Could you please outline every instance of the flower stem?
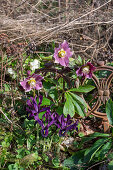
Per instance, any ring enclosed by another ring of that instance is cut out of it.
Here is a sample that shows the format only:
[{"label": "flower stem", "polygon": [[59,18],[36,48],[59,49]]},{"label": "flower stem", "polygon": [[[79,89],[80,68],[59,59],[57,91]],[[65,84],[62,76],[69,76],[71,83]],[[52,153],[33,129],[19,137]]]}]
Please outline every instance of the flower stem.
[{"label": "flower stem", "polygon": [[58,144],[57,150],[57,154],[59,154],[60,150],[60,145],[62,141],[62,137],[60,137]]},{"label": "flower stem", "polygon": [[49,151],[51,149],[52,141],[53,141],[54,133],[51,137],[51,140],[49,144]]},{"label": "flower stem", "polygon": [[33,89],[33,95],[34,99],[36,94],[35,93],[35,89]]},{"label": "flower stem", "polygon": [[44,153],[46,149],[44,148],[46,148],[45,144],[46,145],[45,141],[45,137],[44,136],[43,145],[43,153]]},{"label": "flower stem", "polygon": [[40,125],[36,124],[37,132],[36,143],[37,147],[39,143],[39,126]]}]

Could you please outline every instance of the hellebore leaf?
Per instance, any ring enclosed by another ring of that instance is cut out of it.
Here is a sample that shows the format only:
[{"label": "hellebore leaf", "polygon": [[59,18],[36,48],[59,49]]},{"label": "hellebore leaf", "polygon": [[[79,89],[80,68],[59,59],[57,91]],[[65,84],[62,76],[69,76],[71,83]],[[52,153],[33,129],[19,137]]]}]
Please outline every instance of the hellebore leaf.
[{"label": "hellebore leaf", "polygon": [[68,91],[80,92],[83,93],[87,93],[93,90],[95,87],[91,85],[86,85],[82,86],[79,86],[79,88],[73,88]]},{"label": "hellebore leaf", "polygon": [[76,109],[76,111],[81,117],[85,117],[84,110],[78,102],[78,101],[73,98],[70,96],[72,98],[72,102],[74,105]]},{"label": "hellebore leaf", "polygon": [[73,104],[72,99],[68,93],[65,93],[66,99],[66,100],[63,110],[64,115],[67,116],[68,114],[72,117],[73,117],[75,113],[75,109]]},{"label": "hellebore leaf", "polygon": [[73,93],[69,92],[70,95],[72,96],[73,100],[77,102],[80,106],[84,112],[84,116],[85,116],[85,112],[87,112],[88,108],[88,107],[85,101],[79,96]]},{"label": "hellebore leaf", "polygon": [[109,121],[110,125],[112,125],[113,127],[113,101],[110,99],[109,99],[106,104],[106,111],[107,117]]},{"label": "hellebore leaf", "polygon": [[66,98],[66,101],[64,107],[63,112],[66,117],[67,113],[68,115],[69,113],[72,118],[74,116],[75,112],[79,114],[81,117],[85,117],[85,108],[87,111],[87,105],[83,99],[79,96],[70,92],[66,92],[65,94]]}]

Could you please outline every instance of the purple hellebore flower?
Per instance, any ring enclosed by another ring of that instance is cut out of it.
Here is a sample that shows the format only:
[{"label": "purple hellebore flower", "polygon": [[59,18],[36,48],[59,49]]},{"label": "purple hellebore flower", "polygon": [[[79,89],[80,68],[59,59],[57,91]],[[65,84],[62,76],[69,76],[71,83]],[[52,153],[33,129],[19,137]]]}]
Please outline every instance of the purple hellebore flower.
[{"label": "purple hellebore flower", "polygon": [[90,78],[88,79],[92,78],[92,73],[96,68],[89,62],[79,68],[76,72],[77,76],[83,76],[83,78]]},{"label": "purple hellebore flower", "polygon": [[54,56],[53,56],[55,59],[55,63],[59,63],[63,66],[68,67],[69,63],[69,59],[73,54],[73,52],[71,52],[68,44],[66,41],[65,39],[63,43],[59,45],[59,48],[55,48]]},{"label": "purple hellebore flower", "polygon": [[42,88],[42,84],[41,79],[42,81],[43,77],[34,73],[34,74],[28,76],[28,78],[27,78],[23,81],[20,82],[21,86],[24,88],[25,92],[28,92],[32,90],[33,89],[40,90]]},{"label": "purple hellebore flower", "polygon": [[77,120],[74,124],[72,120],[72,119],[68,113],[67,118],[64,118],[64,117],[63,113],[59,118],[60,125],[60,129],[59,134],[61,136],[65,136],[65,133],[68,131],[73,129],[78,130],[77,124],[78,126],[78,122]]}]

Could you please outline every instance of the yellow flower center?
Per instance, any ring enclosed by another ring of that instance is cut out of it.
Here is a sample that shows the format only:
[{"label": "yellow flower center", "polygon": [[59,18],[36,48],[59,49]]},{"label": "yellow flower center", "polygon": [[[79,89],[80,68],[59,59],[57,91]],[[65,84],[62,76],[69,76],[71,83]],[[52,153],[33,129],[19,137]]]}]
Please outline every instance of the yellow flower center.
[{"label": "yellow flower center", "polygon": [[82,71],[84,74],[88,74],[90,70],[89,71],[89,66],[84,66],[82,70]]},{"label": "yellow flower center", "polygon": [[30,78],[30,81],[29,79],[28,83],[30,86],[31,87],[35,87],[36,85],[36,80],[34,78]]},{"label": "yellow flower center", "polygon": [[65,57],[66,53],[67,52],[62,49],[58,51],[58,55],[60,58]]}]

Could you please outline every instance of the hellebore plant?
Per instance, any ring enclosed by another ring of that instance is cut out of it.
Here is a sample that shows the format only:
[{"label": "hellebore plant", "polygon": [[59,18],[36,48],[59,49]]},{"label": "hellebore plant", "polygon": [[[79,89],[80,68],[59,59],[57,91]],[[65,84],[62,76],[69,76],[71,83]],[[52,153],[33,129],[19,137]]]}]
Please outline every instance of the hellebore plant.
[{"label": "hellebore plant", "polygon": [[29,75],[25,80],[20,82],[21,86],[24,88],[25,92],[28,92],[32,90],[33,89],[40,90],[42,88],[42,84],[41,80],[43,80],[43,77],[39,75],[35,74],[31,74],[33,75]]},{"label": "hellebore plant", "polygon": [[92,73],[96,68],[89,62],[87,63],[86,64],[81,66],[76,72],[77,76],[81,76],[85,79],[86,78],[90,78],[88,79],[92,78]]},{"label": "hellebore plant", "polygon": [[[61,115],[55,112],[52,113],[50,109],[51,107],[52,106],[46,107],[41,107],[43,96],[40,95],[39,98],[39,103],[37,104],[35,92],[35,90],[39,90],[42,89],[42,82],[43,78],[41,75],[35,74],[35,73],[31,75],[31,71],[29,69],[27,72],[28,76],[25,80],[20,82],[21,85],[25,91],[26,92],[33,90],[33,97],[29,97],[31,98],[27,101],[27,105],[26,109],[28,113],[28,118],[32,118],[33,117],[35,119],[36,123],[40,125],[42,129],[41,128],[41,133],[43,137],[47,137],[49,132],[49,127],[53,125],[56,126],[57,129],[59,129],[59,135],[61,136],[65,136],[66,132],[73,129],[78,130],[77,125],[78,125],[78,121],[75,122],[74,123],[70,115],[73,110],[73,117],[75,113],[76,112],[75,108],[76,104],[77,103],[73,104],[73,101],[75,101],[75,98],[72,99],[74,100],[69,100],[70,103],[73,107],[73,109],[67,105],[64,106],[67,107],[67,111],[66,113],[67,117],[64,117],[65,112]],[[69,47],[69,46],[66,40],[61,44],[60,44],[58,48],[55,48],[55,51],[53,56],[55,60],[55,63],[59,63],[61,65],[65,67],[69,67],[69,58],[72,57],[73,53]],[[78,77],[75,76],[75,82],[76,88],[79,88],[80,82],[79,76],[81,76],[84,81],[87,78],[92,78],[92,73],[95,69],[95,67],[89,62],[87,62],[87,63],[79,67],[76,72],[77,76]],[[30,67],[32,71],[38,68],[39,68],[39,62],[36,58],[33,62],[30,62]],[[41,120],[39,115],[39,113],[44,112],[44,113]],[[70,68],[72,69],[68,69],[73,73],[75,74],[75,70],[71,70],[75,67]],[[83,63],[81,58],[79,58],[81,64]],[[78,112],[82,110],[83,110],[81,106],[81,110],[79,109],[77,110]],[[77,102],[78,103],[77,108],[78,108],[79,103]],[[50,83],[50,87],[54,85],[51,85]],[[57,74],[57,70],[56,68],[56,72]],[[65,87],[65,83],[64,81],[64,85]],[[62,73],[65,74],[65,72]]]},{"label": "hellebore plant", "polygon": [[70,49],[68,44],[65,40],[63,43],[59,45],[59,48],[55,48],[54,56],[53,56],[55,59],[55,63],[59,63],[63,66],[68,67],[69,65],[69,59],[73,54],[74,53],[70,51],[72,50]]}]

